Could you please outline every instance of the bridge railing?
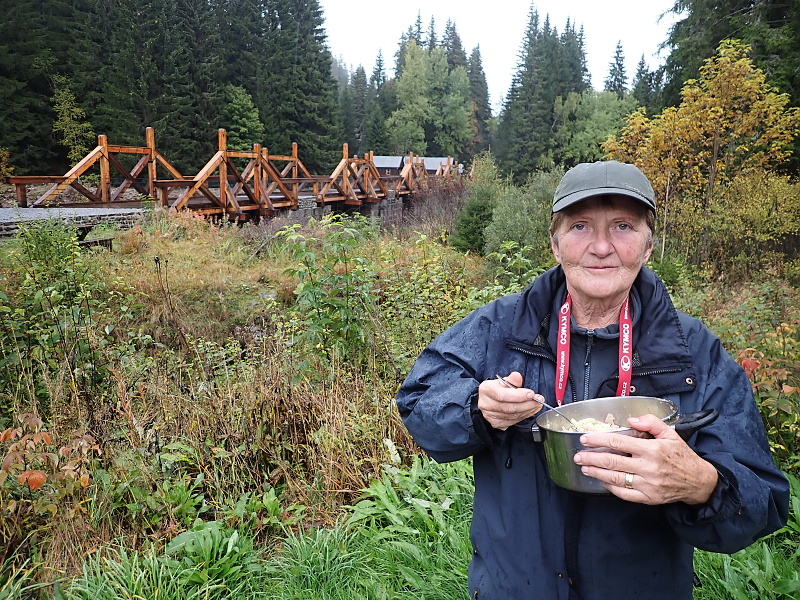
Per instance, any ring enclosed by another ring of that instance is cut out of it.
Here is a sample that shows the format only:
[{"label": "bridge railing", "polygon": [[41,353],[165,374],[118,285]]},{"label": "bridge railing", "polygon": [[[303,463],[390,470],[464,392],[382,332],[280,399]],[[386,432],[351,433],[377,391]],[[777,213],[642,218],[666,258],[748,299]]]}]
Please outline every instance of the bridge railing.
[{"label": "bridge railing", "polygon": [[[302,201],[320,206],[332,203],[355,205],[378,202],[391,196],[400,197],[411,194],[423,187],[430,176],[449,179],[457,173],[457,163],[448,157],[431,176],[422,158],[409,154],[400,173],[396,175],[381,175],[374,162],[374,153],[350,157],[348,145],[343,145],[342,158],[331,175],[312,175],[300,159],[297,143],[292,143],[291,155],[270,155],[268,150],[255,143],[251,151],[229,150],[227,146],[227,132],[223,129],[218,130],[218,151],[194,177],[185,177],[156,150],[154,130],[147,127],[145,147],[110,145],[105,135],[98,136],[98,146],[63,176],[24,176],[8,178],[16,187],[17,204],[22,207],[28,206],[27,185],[48,183],[53,185],[30,206],[87,206],[120,205],[126,191],[133,188],[142,196],[148,196],[174,211],[189,209],[205,214],[220,214],[232,219],[244,219],[249,212],[269,217],[282,209],[297,209]],[[99,166],[99,183],[93,192],[80,179],[95,165]],[[61,195],[69,189],[75,190],[88,200],[81,202],[60,202]],[[123,154],[140,155],[134,167],[128,170],[118,156]],[[111,170],[117,170],[123,182],[116,188],[112,187]],[[249,162],[239,171],[244,159]],[[167,176],[159,179],[159,171]]]},{"label": "bridge railing", "polygon": [[[142,147],[113,145],[109,144],[106,135],[98,135],[98,145],[63,176],[20,176],[8,178],[9,183],[16,185],[16,196],[18,207],[28,207],[27,185],[48,183],[54,184],[29,206],[37,206],[57,204],[61,206],[72,204],[68,202],[57,202],[61,195],[70,188],[87,198],[88,202],[81,202],[80,206],[93,206],[121,202],[125,192],[132,187],[140,194],[154,197],[155,193],[154,183],[159,165],[179,180],[182,176],[156,148],[153,128],[146,128],[146,145]],[[90,190],[79,179],[97,164],[99,167],[99,182],[95,191]],[[141,157],[132,169],[128,170],[117,157],[121,154],[139,155]],[[115,189],[112,188],[111,179],[112,167],[122,176],[122,184]],[[147,168],[147,186],[140,184],[139,177]]]}]

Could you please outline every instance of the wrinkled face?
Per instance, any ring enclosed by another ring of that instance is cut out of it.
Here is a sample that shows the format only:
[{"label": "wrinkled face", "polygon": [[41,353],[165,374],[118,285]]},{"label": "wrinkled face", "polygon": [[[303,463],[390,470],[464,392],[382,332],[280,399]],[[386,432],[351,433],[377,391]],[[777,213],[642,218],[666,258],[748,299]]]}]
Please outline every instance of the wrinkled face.
[{"label": "wrinkled face", "polygon": [[551,247],[555,257],[564,270],[568,288],[575,301],[582,302],[621,303],[627,295],[640,269],[649,258],[653,248],[652,234],[646,223],[646,209],[639,201],[620,195],[591,197],[562,211],[565,217],[551,237]]}]

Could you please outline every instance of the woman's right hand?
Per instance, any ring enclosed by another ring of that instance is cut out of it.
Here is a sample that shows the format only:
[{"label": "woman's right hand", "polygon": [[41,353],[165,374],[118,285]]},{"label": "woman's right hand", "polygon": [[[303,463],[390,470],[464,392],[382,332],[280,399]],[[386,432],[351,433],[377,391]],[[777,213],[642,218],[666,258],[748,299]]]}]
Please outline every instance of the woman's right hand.
[{"label": "woman's right hand", "polygon": [[[478,388],[478,408],[488,423],[495,429],[504,430],[537,413],[543,408],[539,402],[546,402],[544,397],[535,393],[533,390],[521,387],[523,383],[523,376],[515,370],[504,379],[511,385],[507,385],[501,380],[496,378],[483,381]],[[537,398],[539,403],[533,399]]]}]

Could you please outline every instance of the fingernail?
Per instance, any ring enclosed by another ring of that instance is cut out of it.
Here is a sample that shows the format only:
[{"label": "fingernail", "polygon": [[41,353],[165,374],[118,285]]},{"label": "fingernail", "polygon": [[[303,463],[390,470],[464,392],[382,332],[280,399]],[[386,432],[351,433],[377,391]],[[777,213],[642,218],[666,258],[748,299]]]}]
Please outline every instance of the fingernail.
[{"label": "fingernail", "polygon": [[636,417],[632,417],[628,419],[629,423],[638,423],[640,422],[640,418]]},{"label": "fingernail", "polygon": [[581,470],[582,474],[587,475],[588,475],[588,467],[582,467]]},{"label": "fingernail", "polygon": [[534,392],[530,392],[526,394],[526,398],[530,400],[535,398],[535,394]]},{"label": "fingernail", "polygon": [[577,464],[581,464],[582,460],[582,458],[580,453],[576,453],[574,456],[574,462]]}]

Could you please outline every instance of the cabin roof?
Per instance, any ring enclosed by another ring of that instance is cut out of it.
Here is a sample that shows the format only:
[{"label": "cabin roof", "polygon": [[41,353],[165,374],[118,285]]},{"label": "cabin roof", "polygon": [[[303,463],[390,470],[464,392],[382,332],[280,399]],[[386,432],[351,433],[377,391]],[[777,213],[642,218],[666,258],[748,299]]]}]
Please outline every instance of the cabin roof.
[{"label": "cabin roof", "polygon": [[405,156],[387,156],[373,156],[372,158],[374,165],[378,168],[394,168],[399,169],[403,167],[405,163]]}]

